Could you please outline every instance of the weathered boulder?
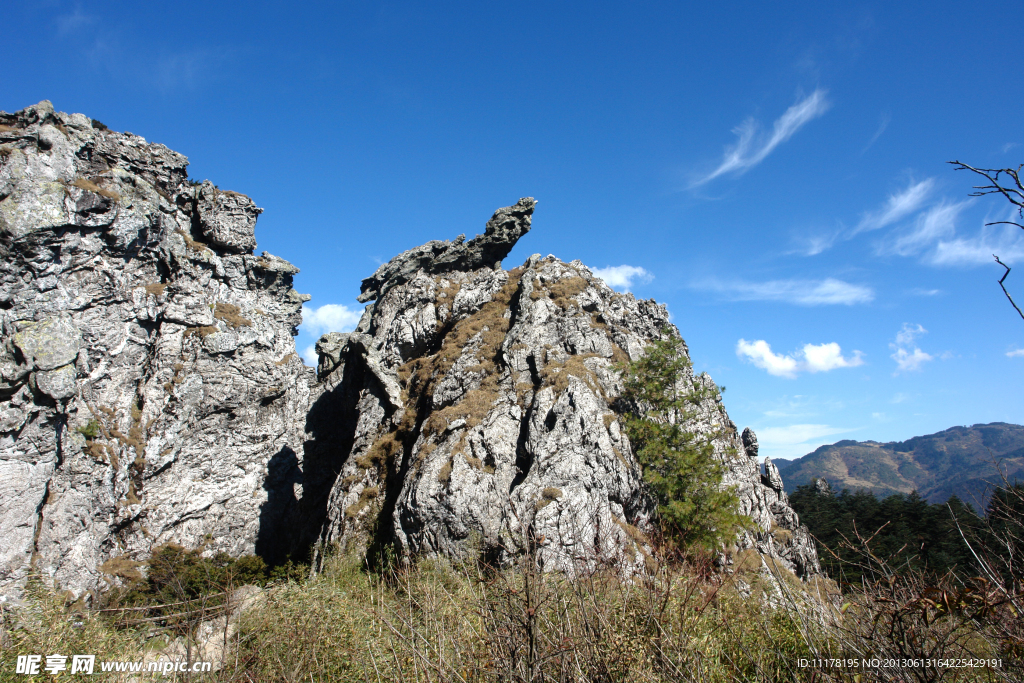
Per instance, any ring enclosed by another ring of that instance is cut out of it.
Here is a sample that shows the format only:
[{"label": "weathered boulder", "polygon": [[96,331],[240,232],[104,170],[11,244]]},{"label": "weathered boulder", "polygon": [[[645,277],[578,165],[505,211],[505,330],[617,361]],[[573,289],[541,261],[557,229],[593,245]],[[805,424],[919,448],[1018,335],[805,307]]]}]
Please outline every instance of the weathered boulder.
[{"label": "weathered boulder", "polygon": [[290,288],[296,268],[272,255],[255,256],[253,230],[259,210],[247,197],[188,182],[185,157],[134,135],[116,133],[83,115],[58,113],[47,101],[14,114],[0,113],[0,593],[15,594],[32,567],[77,594],[106,584],[104,566],[112,557],[146,558],[153,546],[170,541],[238,554],[259,550],[272,556],[296,511],[304,425],[312,374],[295,353],[293,337],[304,298]]}]

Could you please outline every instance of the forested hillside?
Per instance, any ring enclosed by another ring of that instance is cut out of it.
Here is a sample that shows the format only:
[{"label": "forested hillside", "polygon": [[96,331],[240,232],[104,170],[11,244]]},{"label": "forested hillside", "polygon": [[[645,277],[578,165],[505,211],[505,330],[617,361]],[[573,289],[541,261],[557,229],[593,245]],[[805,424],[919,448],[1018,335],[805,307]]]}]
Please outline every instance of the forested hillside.
[{"label": "forested hillside", "polygon": [[809,454],[791,461],[775,461],[789,494],[816,478],[826,478],[835,490],[866,490],[880,496],[916,491],[930,503],[943,503],[954,495],[979,507],[984,507],[991,489],[1003,480],[1000,471],[1012,482],[1024,478],[1024,426],[1004,422],[955,427],[933,434],[911,438],[905,441],[885,443],[847,440],[821,447]]}]

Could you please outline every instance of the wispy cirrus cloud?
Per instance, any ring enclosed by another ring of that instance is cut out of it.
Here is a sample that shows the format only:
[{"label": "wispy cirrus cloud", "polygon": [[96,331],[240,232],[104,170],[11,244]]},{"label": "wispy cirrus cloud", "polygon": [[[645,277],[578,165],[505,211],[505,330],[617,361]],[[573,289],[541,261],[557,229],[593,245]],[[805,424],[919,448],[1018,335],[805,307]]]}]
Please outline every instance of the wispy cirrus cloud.
[{"label": "wispy cirrus cloud", "polygon": [[880,118],[879,125],[876,131],[862,150],[860,154],[864,154],[877,141],[887,128],[891,120],[891,116],[889,112],[883,112]]},{"label": "wispy cirrus cloud", "polygon": [[1024,349],[1015,349],[1010,351],[1006,352],[1006,357],[1024,357]]},{"label": "wispy cirrus cloud", "polygon": [[891,195],[883,206],[876,210],[863,214],[859,222],[847,236],[850,237],[866,231],[876,230],[893,224],[912,214],[921,208],[933,190],[935,182],[931,177],[922,181],[910,183],[906,189]]},{"label": "wispy cirrus cloud", "polygon": [[799,100],[787,109],[785,113],[775,121],[770,135],[760,134],[760,125],[755,119],[749,118],[733,130],[738,138],[735,144],[726,147],[721,163],[713,171],[691,183],[690,188],[704,184],[715,178],[726,174],[741,175],[761,162],[781,144],[786,141],[808,122],[824,114],[832,104],[826,99],[827,91],[817,88],[811,95]]},{"label": "wispy cirrus cloud", "polygon": [[975,265],[993,263],[993,254],[998,254],[1001,260],[1011,265],[1024,261],[1024,232],[1019,228],[1005,225],[997,226],[983,226],[977,234],[971,237],[957,237],[946,240],[939,240],[930,251],[923,256],[923,261],[930,265],[942,266],[959,265]]},{"label": "wispy cirrus cloud", "polygon": [[870,287],[849,283],[832,277],[819,280],[797,279],[774,280],[763,282],[751,282],[738,280],[726,282],[711,280],[701,281],[693,286],[698,289],[716,291],[726,298],[735,301],[778,301],[806,306],[829,305],[849,305],[869,303],[874,299],[874,292]]},{"label": "wispy cirrus cloud", "polygon": [[892,238],[882,243],[877,251],[884,253],[888,252],[903,256],[916,255],[936,243],[955,235],[957,219],[961,213],[971,202],[967,200],[953,203],[942,199],[938,204],[934,205],[923,211],[915,218],[913,225],[909,230],[896,231]]},{"label": "wispy cirrus cloud", "polygon": [[737,342],[736,355],[775,376],[793,379],[801,372],[813,373],[824,372],[841,368],[855,367],[864,364],[861,351],[854,351],[853,357],[843,357],[840,345],[834,342],[817,345],[807,344],[794,354],[789,355],[774,353],[764,339],[751,342],[741,339]]},{"label": "wispy cirrus cloud", "polygon": [[634,282],[645,284],[653,280],[653,274],[641,267],[624,265],[594,269],[590,272],[605,281],[610,287],[629,291]]}]

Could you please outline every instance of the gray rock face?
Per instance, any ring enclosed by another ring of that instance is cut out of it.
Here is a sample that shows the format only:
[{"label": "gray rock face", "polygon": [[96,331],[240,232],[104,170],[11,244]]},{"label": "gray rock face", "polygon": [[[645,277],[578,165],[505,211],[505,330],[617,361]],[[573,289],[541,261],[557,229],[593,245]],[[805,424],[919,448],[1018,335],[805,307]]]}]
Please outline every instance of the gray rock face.
[{"label": "gray rock face", "polygon": [[238,554],[259,550],[271,556],[296,509],[304,425],[312,374],[296,355],[292,336],[304,297],[290,288],[296,268],[272,255],[253,256],[254,228],[259,209],[245,196],[187,182],[185,157],[134,135],[110,132],[83,115],[58,113],[47,101],[14,114],[0,113],[0,592],[14,595],[32,567],[77,594],[104,584],[103,563],[122,554],[142,560],[155,545],[170,541]]},{"label": "gray rock face", "polygon": [[[371,301],[354,333],[330,333],[319,340],[317,376],[296,356],[293,338],[305,297],[291,287],[297,268],[272,254],[253,255],[258,207],[246,196],[187,181],[187,158],[134,135],[114,133],[83,115],[58,113],[47,101],[14,114],[0,113],[0,592],[13,596],[34,569],[77,595],[105,585],[107,561],[123,556],[141,560],[166,541],[235,554],[257,552],[273,563],[308,548],[338,544],[376,551],[393,544],[402,558],[435,554],[460,557],[479,551],[500,562],[528,544],[537,548],[545,568],[570,570],[584,561],[640,569],[648,559],[652,506],[622,425],[618,363],[640,357],[651,341],[676,332],[663,306],[612,291],[583,264],[536,256],[509,272],[499,264],[531,225],[533,198],[497,211],[476,239],[432,242],[397,256],[363,282],[361,300]],[[774,464],[761,474],[753,432],[740,436],[712,391],[689,426],[711,439],[756,529],[738,541],[777,557],[804,577],[819,571],[813,545],[783,495]],[[714,388],[709,376],[686,377],[692,387]]]},{"label": "gray rock face", "polygon": [[[639,568],[645,563],[653,510],[630,445],[621,428],[620,378],[614,364],[642,356],[647,344],[665,334],[677,335],[663,306],[612,291],[583,264],[536,256],[511,271],[501,270],[489,256],[449,258],[464,245],[437,241],[402,253],[363,282],[364,300],[375,299],[354,334],[326,334],[318,344],[321,391],[310,414],[314,438],[305,455],[335,464],[337,475],[319,482],[323,520],[319,543],[361,548],[392,541],[400,556],[439,555],[459,558],[478,551],[500,562],[527,544],[535,545],[545,568],[571,570],[581,561]],[[727,464],[726,485],[736,486],[743,512],[753,518],[758,528],[738,542],[779,558],[804,577],[820,571],[812,542],[780,491],[762,481],[755,435],[748,428],[741,439],[719,399],[707,398],[689,427],[713,440],[717,455]],[[512,241],[525,232],[534,202],[523,199],[516,206],[498,210],[490,223],[510,226],[502,240]],[[714,388],[711,378],[701,374],[684,380],[693,387]]]}]

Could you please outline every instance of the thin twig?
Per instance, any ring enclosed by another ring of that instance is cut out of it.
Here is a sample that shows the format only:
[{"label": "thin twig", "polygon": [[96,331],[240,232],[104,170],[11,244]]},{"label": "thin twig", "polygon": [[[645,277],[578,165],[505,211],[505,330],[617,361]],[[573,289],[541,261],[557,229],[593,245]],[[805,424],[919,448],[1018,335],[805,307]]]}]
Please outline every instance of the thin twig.
[{"label": "thin twig", "polygon": [[993,255],[997,263],[1005,268],[1005,271],[1001,279],[998,281],[1002,290],[1011,304],[1021,317],[1024,320],[1024,314],[1014,301],[1005,286],[1004,282],[1011,271],[1011,268],[1000,260],[999,256]]}]

